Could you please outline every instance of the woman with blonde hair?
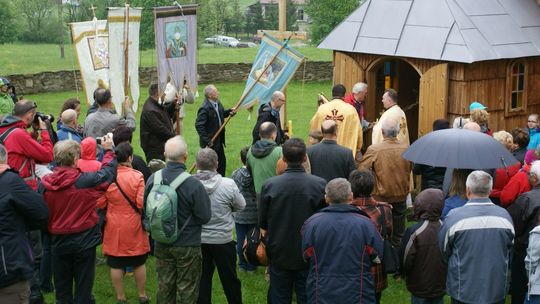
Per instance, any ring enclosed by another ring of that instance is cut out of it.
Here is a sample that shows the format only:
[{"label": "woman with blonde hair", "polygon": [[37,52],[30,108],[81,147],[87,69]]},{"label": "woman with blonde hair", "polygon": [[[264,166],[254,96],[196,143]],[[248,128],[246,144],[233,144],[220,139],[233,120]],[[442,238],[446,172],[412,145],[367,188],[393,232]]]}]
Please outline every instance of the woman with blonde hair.
[{"label": "woman with blonde hair", "polygon": [[485,109],[475,109],[470,112],[470,121],[475,122],[481,127],[481,132],[487,134],[491,136],[493,135],[492,131],[490,130],[488,126],[489,114]]},{"label": "woman with blonde hair", "polygon": [[[508,183],[513,176],[518,173],[521,168],[521,162],[516,162],[518,163],[512,164],[506,163],[502,164],[501,163],[502,167],[498,168],[495,173],[495,178],[493,182],[493,188],[490,197],[495,204],[500,204],[500,194],[503,189]],[[508,151],[512,152],[514,147],[513,136],[509,133],[505,131],[498,131],[493,134],[494,139],[500,142]]]},{"label": "woman with blonde hair", "polygon": [[141,214],[143,205],[144,181],[142,173],[133,169],[131,165],[133,157],[133,150],[129,142],[123,142],[116,147],[116,155],[119,164],[115,181],[110,185],[105,195],[98,200],[97,204],[99,209],[106,209],[106,221],[103,240],[103,251],[107,258],[107,263],[111,269],[111,279],[116,293],[117,303],[127,303],[126,297],[123,286],[124,269],[128,267],[134,267],[134,275],[140,303],[150,303],[145,291],[146,279],[146,272],[145,263],[150,247],[147,233],[142,229]]},{"label": "woman with blonde hair", "polygon": [[444,219],[452,209],[456,208],[461,207],[468,201],[466,194],[466,182],[467,176],[474,170],[464,169],[454,169],[447,199],[445,200],[441,218]]}]

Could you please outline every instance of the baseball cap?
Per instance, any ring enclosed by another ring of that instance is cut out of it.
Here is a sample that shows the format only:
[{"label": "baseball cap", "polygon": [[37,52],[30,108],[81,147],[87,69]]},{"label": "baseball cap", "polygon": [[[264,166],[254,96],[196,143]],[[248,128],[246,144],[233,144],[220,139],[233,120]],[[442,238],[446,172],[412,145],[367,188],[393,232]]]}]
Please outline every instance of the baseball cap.
[{"label": "baseball cap", "polygon": [[480,110],[484,110],[488,108],[486,107],[482,104],[477,101],[474,101],[474,102],[470,104],[470,111],[476,110],[478,109]]}]

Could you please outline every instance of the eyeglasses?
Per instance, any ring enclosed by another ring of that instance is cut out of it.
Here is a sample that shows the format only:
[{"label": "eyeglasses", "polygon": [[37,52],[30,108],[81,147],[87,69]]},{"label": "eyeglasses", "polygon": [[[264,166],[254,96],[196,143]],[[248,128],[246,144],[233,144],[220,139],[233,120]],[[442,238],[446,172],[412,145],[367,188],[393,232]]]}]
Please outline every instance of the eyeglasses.
[{"label": "eyeglasses", "polygon": [[277,99],[280,101],[284,103],[287,101],[284,99]]},{"label": "eyeglasses", "polygon": [[538,123],[538,121],[536,121],[528,120],[528,123]]}]

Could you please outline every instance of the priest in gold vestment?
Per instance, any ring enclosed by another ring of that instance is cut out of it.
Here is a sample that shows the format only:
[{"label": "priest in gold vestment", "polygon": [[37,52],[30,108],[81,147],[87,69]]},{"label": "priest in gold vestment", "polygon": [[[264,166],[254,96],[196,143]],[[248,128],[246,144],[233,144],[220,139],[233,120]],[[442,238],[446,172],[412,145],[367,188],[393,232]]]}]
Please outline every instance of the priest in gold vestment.
[{"label": "priest in gold vestment", "polygon": [[337,124],[338,129],[337,134],[337,144],[350,148],[354,157],[358,159],[363,142],[362,127],[355,108],[343,100],[345,95],[346,90],[344,86],[338,83],[332,90],[333,100],[320,106],[311,120],[310,127],[310,131],[320,130],[322,122],[326,120],[334,120]]}]

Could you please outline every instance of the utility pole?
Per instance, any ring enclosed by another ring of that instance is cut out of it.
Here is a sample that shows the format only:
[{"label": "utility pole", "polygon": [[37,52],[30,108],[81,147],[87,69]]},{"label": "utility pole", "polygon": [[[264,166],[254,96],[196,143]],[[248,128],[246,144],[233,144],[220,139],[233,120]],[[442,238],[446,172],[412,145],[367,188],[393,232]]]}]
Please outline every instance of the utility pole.
[{"label": "utility pole", "polygon": [[[287,27],[286,17],[287,19],[287,0],[279,0],[278,6],[279,16],[279,25],[278,30],[279,32],[284,34],[287,30],[286,25]],[[288,129],[287,110],[287,103],[284,103],[280,110],[280,118],[281,124],[283,129]],[[287,88],[285,87],[283,90],[284,95],[286,95]]]},{"label": "utility pole", "polygon": [[63,9],[62,0],[58,0],[58,8],[59,28],[59,35],[60,39],[59,43],[60,53],[60,58],[63,59],[65,58],[64,42],[64,38],[63,19]]}]

